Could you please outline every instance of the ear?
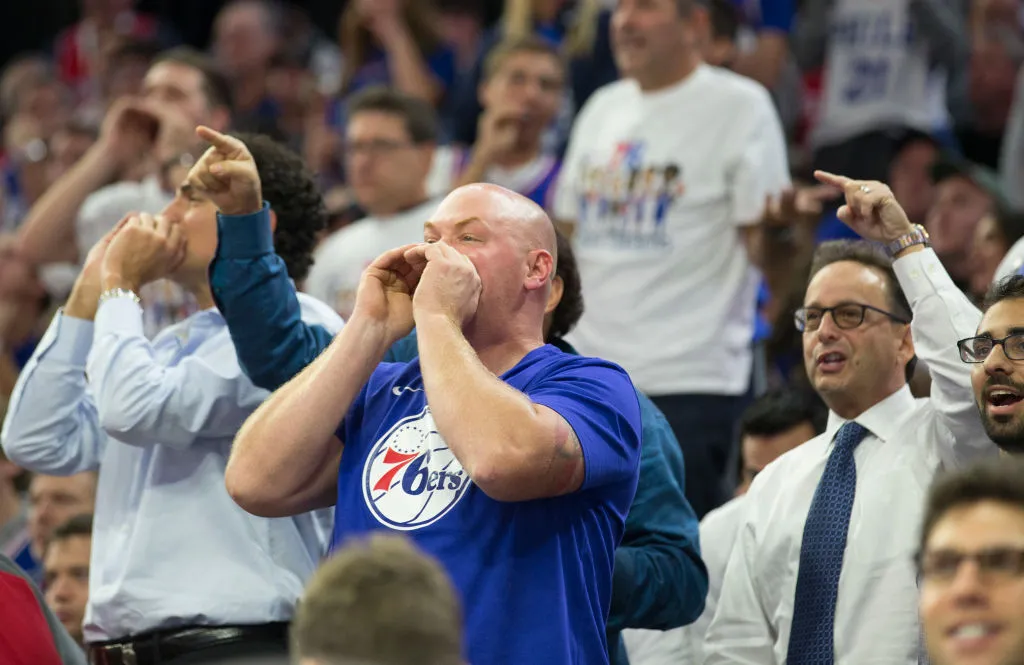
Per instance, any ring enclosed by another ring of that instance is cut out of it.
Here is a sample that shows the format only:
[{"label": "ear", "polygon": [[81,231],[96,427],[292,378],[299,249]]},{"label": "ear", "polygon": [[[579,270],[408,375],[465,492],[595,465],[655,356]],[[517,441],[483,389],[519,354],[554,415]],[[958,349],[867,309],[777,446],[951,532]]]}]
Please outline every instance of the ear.
[{"label": "ear", "polygon": [[276,213],[272,207],[269,211],[270,215],[270,222],[272,233],[276,233],[277,219]]},{"label": "ear", "polygon": [[528,260],[529,261],[528,270],[524,286],[529,290],[544,288],[553,277],[554,269],[554,260],[552,254],[546,250],[538,249],[530,252]]},{"label": "ear", "polygon": [[564,293],[564,283],[562,279],[556,275],[552,281],[552,285],[549,294],[545,310],[545,314],[551,314],[557,307],[559,305]]},{"label": "ear", "polygon": [[900,341],[899,352],[899,357],[901,362],[901,366],[905,366],[908,361],[916,355],[910,325],[905,325],[905,331]]}]

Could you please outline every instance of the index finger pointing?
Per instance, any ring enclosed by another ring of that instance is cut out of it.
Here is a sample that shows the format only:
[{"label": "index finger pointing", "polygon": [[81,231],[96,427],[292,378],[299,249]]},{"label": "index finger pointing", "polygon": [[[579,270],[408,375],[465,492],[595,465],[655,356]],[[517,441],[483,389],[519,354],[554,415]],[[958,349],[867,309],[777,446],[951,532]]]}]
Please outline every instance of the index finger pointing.
[{"label": "index finger pointing", "polygon": [[849,184],[853,182],[853,180],[845,176],[834,174],[820,170],[816,170],[814,173],[815,178],[822,183],[843,189]]},{"label": "index finger pointing", "polygon": [[237,138],[223,134],[203,125],[196,127],[196,134],[219,150],[226,153],[234,153],[244,149],[244,144]]}]

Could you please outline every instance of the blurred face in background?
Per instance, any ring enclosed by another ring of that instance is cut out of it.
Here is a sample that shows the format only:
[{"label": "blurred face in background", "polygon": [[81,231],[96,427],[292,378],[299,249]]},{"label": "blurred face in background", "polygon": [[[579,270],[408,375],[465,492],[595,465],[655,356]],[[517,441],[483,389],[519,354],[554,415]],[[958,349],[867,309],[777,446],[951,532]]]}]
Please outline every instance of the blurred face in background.
[{"label": "blurred face in background", "polygon": [[1009,244],[994,214],[987,214],[981,220],[976,227],[968,263],[971,269],[971,273],[969,285],[971,294],[979,298],[983,297],[992,283],[996,270],[1009,249]]},{"label": "blurred face in background", "polygon": [[519,143],[530,144],[539,142],[545,130],[555,119],[561,107],[564,89],[564,77],[562,65],[551,53],[524,51],[510,53],[487,81],[482,84],[480,94],[482,106],[486,109],[514,109],[520,119]]},{"label": "blurred face in background", "polygon": [[767,436],[745,434],[741,441],[742,467],[740,481],[734,496],[739,496],[746,493],[757,474],[761,472],[766,466],[786,452],[814,438],[816,434],[813,423],[806,421],[778,434]]},{"label": "blurred face in background", "polygon": [[344,155],[347,178],[357,204],[372,215],[388,215],[421,202],[425,197],[425,181],[432,163],[434,148],[433,144],[414,144],[403,118],[395,113],[366,110],[354,113],[347,122]]},{"label": "blurred face in background", "polygon": [[929,232],[934,250],[953,279],[962,282],[970,279],[971,269],[968,261],[977,226],[983,217],[992,210],[992,201],[989,195],[968,178],[958,175],[945,178],[937,184],[935,201],[927,216],[926,225]]},{"label": "blurred face in background", "polygon": [[71,168],[85,153],[95,141],[95,133],[82,128],[66,127],[56,133],[50,144],[50,160],[48,166],[48,179],[50,183],[54,182]]},{"label": "blurred face in background", "polygon": [[643,89],[655,89],[673,84],[679,79],[678,72],[688,56],[698,52],[707,34],[707,10],[690,4],[689,16],[681,16],[679,9],[680,0],[618,0],[611,20],[611,42],[616,63],[623,77],[636,79]]},{"label": "blurred face in background", "polygon": [[906,145],[895,156],[890,166],[889,183],[894,195],[907,214],[912,223],[923,225],[935,198],[935,187],[931,175],[931,169],[938,155],[938,148],[927,140],[917,140]]},{"label": "blurred face in background", "polygon": [[211,108],[205,87],[205,76],[200,70],[182,63],[167,61],[157,63],[151,67],[143,82],[143,98],[165,109],[171,109],[193,127],[202,124],[207,125],[218,131],[224,131],[228,121],[226,112],[222,109],[215,110]]},{"label": "blurred face in background", "polygon": [[93,513],[95,499],[96,479],[95,473],[87,472],[65,477],[39,475],[33,476],[29,489],[30,507],[28,517],[28,525],[33,555],[39,559],[43,558],[47,543],[53,530],[59,525],[76,515]]},{"label": "blurred face in background", "polygon": [[264,7],[255,2],[244,1],[226,6],[217,16],[214,26],[213,48],[216,58],[228,76],[237,77],[264,71],[278,45],[278,40],[270,24],[270,19]]},{"label": "blurred face in background", "polygon": [[43,564],[45,597],[47,604],[68,632],[80,645],[83,641],[83,620],[88,598],[88,585],[91,541],[91,537],[86,535],[76,535],[51,542],[47,548]]}]

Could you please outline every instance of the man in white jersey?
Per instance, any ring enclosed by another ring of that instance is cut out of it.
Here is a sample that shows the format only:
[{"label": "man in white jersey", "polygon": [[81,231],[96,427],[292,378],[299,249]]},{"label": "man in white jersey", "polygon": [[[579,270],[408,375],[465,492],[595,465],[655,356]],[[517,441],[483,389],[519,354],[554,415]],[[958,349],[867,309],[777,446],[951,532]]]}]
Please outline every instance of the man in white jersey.
[{"label": "man in white jersey", "polygon": [[438,133],[436,114],[429,104],[388,88],[374,87],[357,94],[349,103],[345,142],[345,163],[346,175],[356,203],[366,215],[330,235],[315,251],[315,262],[303,287],[306,292],[332,306],[345,318],[350,317],[360,277],[367,265],[383,252],[394,247],[421,241],[423,225],[438,203],[428,198],[426,183],[432,165]]},{"label": "man in white jersey", "polygon": [[584,354],[609,358],[622,365],[665,414],[685,451],[687,496],[700,517],[728,498],[722,487],[738,420],[751,382],[756,276],[751,260],[766,196],[779,194],[789,183],[785,145],[781,125],[766,89],[748,78],[703,64],[701,52],[708,19],[706,9],[692,0],[620,0],[612,17],[613,47],[623,79],[597,91],[578,114],[564,163],[554,210],[557,219],[575,225],[574,241],[588,307],[570,340]]},{"label": "man in white jersey", "polygon": [[914,129],[929,133],[951,128],[946,105],[946,74],[963,65],[969,55],[965,23],[960,0],[810,0],[802,4],[793,46],[797,62],[805,72],[823,68],[823,86],[821,104],[810,139],[815,167],[866,179],[884,179],[904,129]]},{"label": "man in white jersey", "polygon": [[[794,319],[802,334],[805,369],[811,382],[830,410],[826,432],[780,457],[756,477],[746,497],[739,532],[730,557],[717,610],[707,635],[704,665],[800,665],[809,663],[919,665],[920,634],[917,613],[918,587],[913,561],[925,492],[937,469],[955,467],[998,453],[977,416],[969,368],[956,354],[957,340],[973,335],[981,315],[944,272],[922,227],[912,225],[886,185],[817,172],[819,179],[844,188],[846,200],[838,215],[862,237],[885,244],[888,253],[866,240],[828,243],[819,247],[801,308]],[[907,383],[917,354],[926,364],[932,377],[931,398],[914,400]]]}]

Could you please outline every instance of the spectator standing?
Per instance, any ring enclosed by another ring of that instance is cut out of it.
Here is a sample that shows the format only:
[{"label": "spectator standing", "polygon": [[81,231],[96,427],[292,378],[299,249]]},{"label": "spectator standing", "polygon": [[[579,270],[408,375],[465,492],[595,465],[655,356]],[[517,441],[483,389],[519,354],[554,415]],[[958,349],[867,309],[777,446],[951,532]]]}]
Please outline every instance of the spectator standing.
[{"label": "spectator standing", "polygon": [[[864,238],[885,244],[894,261],[875,245],[862,241],[841,241],[819,248],[796,324],[802,332],[804,360],[809,379],[830,410],[825,433],[783,455],[756,477],[747,495],[736,542],[731,553],[718,606],[707,636],[705,665],[834,662],[839,663],[888,662],[909,665],[919,663],[918,587],[912,559],[924,492],[938,468],[955,468],[997,453],[977,417],[969,370],[951,354],[957,340],[972,334],[981,316],[943,271],[922,228],[912,226],[884,183],[852,180],[819,172],[820,180],[844,188],[846,203],[839,216]],[[908,385],[916,355],[926,364],[932,377],[931,398],[914,400]]]},{"label": "spectator standing", "polygon": [[[329,515],[301,514],[289,519],[267,520],[249,516],[231,501],[224,484],[224,471],[234,435],[246,418],[267,396],[244,376],[222,318],[213,307],[207,269],[217,245],[216,208],[203,192],[211,184],[209,168],[222,153],[212,150],[200,161],[204,180],[194,173],[158,218],[144,214],[123,219],[92,252],[65,308],[55,317],[45,339],[19,379],[19,391],[4,424],[3,436],[8,454],[35,471],[68,474],[101,467],[90,570],[90,595],[83,632],[93,660],[116,663],[123,653],[149,653],[161,663],[186,656],[191,663],[219,662],[224,656],[270,654],[282,660],[287,649],[287,625],[304,582],[317,566],[326,546]],[[279,243],[290,277],[301,280],[311,261],[312,246],[325,221],[320,193],[298,157],[264,136],[245,136],[248,167],[263,173],[263,188],[249,193],[275,201],[275,231],[258,240]],[[143,283],[170,276],[192,293],[203,309],[149,340],[144,335],[137,291]],[[327,306],[303,295],[300,305],[303,317],[336,330],[342,323]]]},{"label": "spectator standing", "polygon": [[779,194],[789,183],[782,129],[768,92],[750,79],[701,63],[707,11],[693,0],[621,0],[613,13],[612,36],[619,67],[626,78],[597,91],[578,116],[565,159],[554,210],[557,219],[575,227],[574,243],[589,307],[569,339],[583,354],[606,357],[622,364],[637,384],[663,411],[683,447],[687,464],[686,493],[699,518],[726,500],[725,482],[739,418],[751,385],[757,276],[750,258],[759,255],[757,235],[766,197]]}]

